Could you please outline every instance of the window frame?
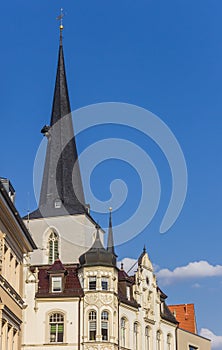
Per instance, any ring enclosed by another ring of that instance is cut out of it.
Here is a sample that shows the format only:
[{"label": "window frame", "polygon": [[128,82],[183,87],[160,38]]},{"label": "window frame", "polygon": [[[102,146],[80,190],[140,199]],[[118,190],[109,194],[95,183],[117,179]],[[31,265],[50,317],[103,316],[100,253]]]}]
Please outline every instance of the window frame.
[{"label": "window frame", "polygon": [[49,264],[53,264],[55,261],[55,260],[59,258],[59,237],[58,233],[51,229],[48,238],[48,262]]},{"label": "window frame", "polygon": [[103,310],[101,313],[101,329],[102,341],[108,341],[109,339],[109,312],[107,310]]},{"label": "window frame", "polygon": [[147,325],[145,328],[145,343],[146,341],[145,347],[146,345],[145,349],[148,350],[150,349],[150,338],[151,328]]},{"label": "window frame", "polygon": [[104,275],[101,279],[101,288],[104,292],[105,291],[109,290],[109,278],[105,276]]},{"label": "window frame", "polygon": [[137,321],[133,323],[133,330],[134,340],[134,344],[135,350],[139,350],[139,324]]},{"label": "window frame", "polygon": [[[49,334],[49,343],[52,344],[57,343],[55,344],[60,344],[64,343],[65,329],[65,316],[62,312],[56,311],[55,312],[51,312],[48,316]],[[53,340],[52,336],[54,336],[54,339],[56,340]],[[52,333],[52,329],[54,330]],[[61,331],[58,330],[63,330]],[[54,316],[54,320],[53,318]],[[55,331],[54,329],[55,327]]]},{"label": "window frame", "polygon": [[121,335],[121,346],[126,347],[126,335],[127,323],[127,319],[125,317],[121,317],[120,321]]},{"label": "window frame", "polygon": [[[55,276],[51,276],[51,292],[54,293],[59,293],[63,292],[63,278],[60,274],[59,276],[57,275],[53,275]],[[60,282],[59,285],[60,288],[57,291],[56,288],[54,288],[54,283],[59,281]]]},{"label": "window frame", "polygon": [[[90,310],[88,316],[88,337],[89,341],[94,341],[96,340],[97,330],[97,312],[94,310]],[[93,327],[91,326],[94,325]]]},{"label": "window frame", "polygon": [[88,283],[88,290],[93,291],[97,289],[97,280],[96,276],[89,276]]},{"label": "window frame", "polygon": [[130,300],[130,286],[126,286],[126,299],[129,300]]}]

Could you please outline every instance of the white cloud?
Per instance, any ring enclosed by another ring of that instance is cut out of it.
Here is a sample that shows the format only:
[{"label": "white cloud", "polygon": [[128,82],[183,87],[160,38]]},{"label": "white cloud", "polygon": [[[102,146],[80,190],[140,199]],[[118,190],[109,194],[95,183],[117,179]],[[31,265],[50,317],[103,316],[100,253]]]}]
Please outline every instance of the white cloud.
[{"label": "white cloud", "polygon": [[218,349],[218,350],[222,348],[222,336],[218,336],[213,333],[213,332],[208,329],[204,328],[203,327],[200,331],[200,335],[211,340],[211,343],[212,349]]},{"label": "white cloud", "polygon": [[198,283],[194,283],[192,286],[192,288],[201,288],[201,285]]},{"label": "white cloud", "polygon": [[220,265],[215,265],[215,266],[210,264],[206,261],[198,261],[196,262],[192,262],[185,266],[178,267],[171,271],[172,270],[166,269],[162,269],[156,273],[157,276],[160,281],[164,284],[170,284],[176,281],[180,280],[198,278],[202,278],[218,276],[222,276],[222,266]]},{"label": "white cloud", "polygon": [[138,266],[137,263],[137,259],[129,258],[125,257],[127,258],[122,259],[124,260],[118,261],[117,265],[120,269],[121,265],[121,263],[123,263],[123,267],[126,272],[130,271],[129,272],[129,275],[131,275],[136,271]]}]

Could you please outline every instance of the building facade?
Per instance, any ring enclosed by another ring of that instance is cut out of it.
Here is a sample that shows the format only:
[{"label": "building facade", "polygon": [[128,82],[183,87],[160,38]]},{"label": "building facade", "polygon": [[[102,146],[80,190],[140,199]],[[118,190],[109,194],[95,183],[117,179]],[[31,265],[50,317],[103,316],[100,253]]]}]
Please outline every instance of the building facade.
[{"label": "building facade", "polygon": [[36,248],[35,244],[25,226],[14,205],[15,190],[7,179],[0,179],[0,350],[21,350],[22,313],[25,305],[23,298],[23,256],[28,254]]},{"label": "building facade", "polygon": [[49,350],[53,348],[64,350],[177,350],[177,334],[178,322],[166,304],[166,296],[158,287],[152,264],[145,248],[138,260],[138,269],[134,275],[130,276],[124,271],[124,267],[117,268],[117,257],[115,252],[112,225],[112,215],[110,211],[108,239],[107,248],[103,244],[103,231],[93,220],[85,203],[78,161],[78,157],[72,123],[65,69],[62,38],[63,25],[61,26],[58,64],[50,125],[43,127],[42,132],[48,140],[44,170],[39,205],[37,209],[24,219],[30,230],[38,248],[35,252],[31,254],[24,270],[25,282],[24,298],[26,306],[23,313],[24,330],[22,344],[22,350]]},{"label": "building facade", "polygon": [[169,308],[170,310],[179,322],[177,329],[177,338],[178,348],[181,349],[195,350],[197,349],[206,350],[210,350],[211,346],[210,340],[198,335],[197,332],[197,328],[196,321],[194,304],[181,304],[177,305],[170,305]]},{"label": "building facade", "polygon": [[[151,262],[145,249],[138,260],[138,269],[134,276],[128,276],[123,267],[119,270],[116,265],[116,258],[114,247],[104,248],[100,240],[99,229],[97,229],[96,239],[91,248],[80,257],[78,264],[64,264],[58,259],[51,265],[30,266],[30,278],[26,285],[26,301],[27,307],[24,312],[24,332],[23,349],[29,350],[40,349],[50,350],[53,345],[63,349],[107,350],[128,349],[137,350],[141,349],[170,350],[176,350],[176,330],[178,322],[168,308],[165,302],[166,296],[158,287]],[[30,333],[30,327],[39,331]],[[112,227],[110,226],[109,238],[112,233]]]}]

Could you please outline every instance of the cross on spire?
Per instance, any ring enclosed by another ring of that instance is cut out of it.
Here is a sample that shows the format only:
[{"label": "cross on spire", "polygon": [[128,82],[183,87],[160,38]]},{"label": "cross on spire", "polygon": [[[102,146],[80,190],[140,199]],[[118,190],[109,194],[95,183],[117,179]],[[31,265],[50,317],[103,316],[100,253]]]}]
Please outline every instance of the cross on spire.
[{"label": "cross on spire", "polygon": [[65,15],[63,11],[63,8],[61,8],[60,13],[60,15],[56,18],[59,22],[60,20],[60,47],[62,44],[62,32],[64,28],[63,23],[63,19]]}]

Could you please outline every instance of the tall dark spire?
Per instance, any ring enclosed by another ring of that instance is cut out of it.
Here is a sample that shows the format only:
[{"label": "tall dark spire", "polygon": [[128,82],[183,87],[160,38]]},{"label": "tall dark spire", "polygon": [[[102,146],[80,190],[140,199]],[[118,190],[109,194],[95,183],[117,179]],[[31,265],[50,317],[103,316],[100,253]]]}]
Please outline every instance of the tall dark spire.
[{"label": "tall dark spire", "polygon": [[84,196],[76,146],[72,122],[72,118],[68,90],[65,68],[63,48],[63,41],[62,37],[63,27],[61,23],[60,28],[60,37],[58,61],[57,71],[52,110],[50,126],[46,126],[42,129],[42,133],[48,138],[48,142],[44,170],[38,210],[32,213],[31,217],[35,217],[42,216],[46,217],[73,214],[81,214],[86,212]]},{"label": "tall dark spire", "polygon": [[113,236],[112,221],[112,208],[110,208],[109,223],[108,237],[107,250],[109,252],[116,256],[114,248],[114,240]]}]

